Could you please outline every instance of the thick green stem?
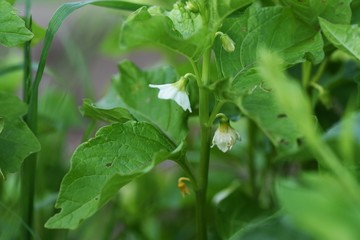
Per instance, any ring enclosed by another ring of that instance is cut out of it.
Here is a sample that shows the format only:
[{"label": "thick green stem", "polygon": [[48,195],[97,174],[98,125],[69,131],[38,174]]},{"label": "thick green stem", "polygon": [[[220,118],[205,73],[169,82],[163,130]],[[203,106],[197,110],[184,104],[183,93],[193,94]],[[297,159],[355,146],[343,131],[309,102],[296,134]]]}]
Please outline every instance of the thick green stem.
[{"label": "thick green stem", "polygon": [[210,158],[210,128],[208,124],[209,118],[209,92],[203,87],[208,85],[209,81],[209,75],[211,51],[209,48],[205,53],[203,57],[202,76],[201,80],[201,84],[199,87],[199,116],[201,128],[201,139],[200,160],[198,176],[198,187],[196,191],[196,207],[197,235],[197,239],[202,240],[207,240],[207,235],[206,209],[207,203],[206,198],[208,182],[209,156]]},{"label": "thick green stem", "polygon": [[[21,198],[20,196],[21,215],[22,219],[26,226],[21,233],[22,235],[21,239],[28,240],[32,239],[32,233],[26,229],[33,229],[34,202],[35,188],[35,176],[36,162],[37,154],[32,154],[25,159],[23,164],[21,168]],[[26,42],[24,49],[24,68],[23,95],[25,103],[30,103],[31,95],[30,89],[32,81],[31,66],[31,53],[30,42]],[[25,119],[29,127],[33,132],[36,136],[37,128],[37,105],[35,109],[29,107],[29,111]],[[31,0],[27,0],[25,3],[25,23],[27,27],[31,30],[31,17],[30,13],[31,5]]]}]

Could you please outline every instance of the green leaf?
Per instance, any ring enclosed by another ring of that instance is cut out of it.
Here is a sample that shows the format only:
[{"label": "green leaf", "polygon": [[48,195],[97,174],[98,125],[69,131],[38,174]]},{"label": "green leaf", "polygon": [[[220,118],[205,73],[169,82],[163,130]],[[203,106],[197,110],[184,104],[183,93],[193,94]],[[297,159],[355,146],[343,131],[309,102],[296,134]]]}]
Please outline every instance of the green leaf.
[{"label": "green leaf", "polygon": [[238,104],[243,112],[250,118],[255,121],[272,142],[279,151],[283,153],[296,151],[299,146],[299,139],[301,139],[302,135],[297,126],[292,120],[288,118],[288,110],[279,105],[276,100],[273,93],[259,84],[251,93],[245,95]]},{"label": "green leaf", "polygon": [[31,45],[35,45],[44,39],[46,33],[46,29],[45,29],[35,22],[33,20],[32,23],[31,28],[34,35],[34,36],[31,42]]},{"label": "green leaf", "polygon": [[119,122],[122,123],[126,122],[130,120],[135,120],[135,118],[131,115],[127,109],[118,107],[108,109],[99,107],[92,103],[90,99],[83,99],[83,104],[80,110],[83,115],[87,117],[111,123]]},{"label": "green leaf", "polygon": [[140,46],[149,45],[162,46],[182,54],[190,58],[196,59],[200,57],[205,48],[211,44],[211,33],[203,26],[201,15],[187,11],[183,3],[177,1],[171,11],[165,11],[157,7],[152,7],[150,8],[144,7],[133,13],[128,18],[123,24],[120,37],[120,45],[124,50]]},{"label": "green leaf", "polygon": [[49,219],[45,226],[48,228],[65,228],[74,229],[85,219],[92,215],[115,195],[120,188],[130,182],[135,178],[148,172],[159,162],[168,158],[171,152],[175,150],[175,145],[158,129],[149,123],[141,122],[127,122],[123,124],[118,123],[103,128],[99,130],[94,138],[80,145],[74,153],[71,160],[71,169],[64,178],[60,188],[60,193],[56,204],[56,208],[61,208],[61,211]]},{"label": "green leaf", "polygon": [[222,22],[222,20],[232,13],[241,8],[253,2],[253,0],[214,0],[209,2],[209,4],[211,4],[210,8],[211,16],[212,14],[211,19],[215,21],[217,24]]},{"label": "green leaf", "polygon": [[325,1],[313,0],[304,0],[300,1],[296,0],[280,0],[284,5],[289,6],[296,16],[308,24],[313,25],[318,25],[318,17],[324,18],[334,23],[349,24],[351,19],[351,10],[350,6],[351,0],[329,0]]},{"label": "green leaf", "polygon": [[[350,197],[349,190],[341,183],[333,177],[328,175],[310,175],[305,175],[297,182],[289,180],[284,180],[279,182],[276,187],[276,192],[282,206],[296,221],[299,227],[310,233],[316,239],[339,240],[337,239],[351,240],[360,239],[360,234],[359,230],[360,224],[360,211],[358,207],[360,202]],[[352,189],[356,191],[359,197],[358,189]]]},{"label": "green leaf", "polygon": [[24,159],[29,155],[40,150],[40,144],[34,135],[21,118],[27,111],[27,106],[16,97],[5,93],[0,93],[0,116],[2,120],[2,125],[3,129],[0,133],[0,171],[5,174],[18,171]]},{"label": "green leaf", "polygon": [[172,83],[178,80],[178,76],[173,68],[168,66],[142,71],[129,61],[126,61],[119,64],[119,68],[120,76],[114,79],[114,84],[118,94],[122,101],[121,107],[127,108],[136,119],[141,120],[151,121],[170,136],[176,143],[180,143],[183,139],[187,131],[187,124],[186,122],[188,113],[186,112],[172,100],[168,100],[158,99],[158,90],[150,88],[148,84],[157,84]]},{"label": "green leaf", "polygon": [[288,239],[297,240],[311,240],[312,238],[308,235],[298,230],[295,226],[295,224],[292,219],[288,216],[283,216],[277,213],[267,218],[251,222],[246,228],[240,230],[229,239],[232,240],[290,240]]},{"label": "green leaf", "polygon": [[287,65],[292,65],[309,60],[315,63],[319,62],[324,58],[323,47],[323,43],[321,35],[315,28],[315,30],[296,18],[289,8],[279,7],[275,7],[259,8],[252,5],[246,12],[239,17],[230,17],[225,20],[221,30],[229,36],[235,43],[235,51],[231,53],[225,51],[222,47],[219,39],[216,40],[215,52],[217,56],[217,62],[221,72],[224,77],[234,77],[234,83],[240,92],[242,88],[241,84],[237,85],[241,78],[243,73],[254,67],[257,59],[259,50],[265,48],[278,53],[284,60]]},{"label": "green leaf", "polygon": [[321,28],[323,33],[330,42],[336,47],[355,57],[360,62],[360,47],[358,43],[360,38],[360,28],[356,25],[351,25],[335,24],[328,21],[322,18],[319,18]]},{"label": "green leaf", "polygon": [[233,185],[223,190],[215,195],[213,201],[215,205],[215,214],[216,226],[219,233],[223,239],[228,239],[236,232],[240,229],[244,228],[246,224],[261,216],[263,216],[267,213],[257,203],[254,199],[247,195],[241,187],[236,185]]},{"label": "green leaf", "polygon": [[12,47],[20,44],[30,40],[33,38],[33,34],[25,27],[25,23],[16,13],[11,4],[5,1],[0,0],[0,44],[1,44],[7,47]]},{"label": "green leaf", "polygon": [[3,117],[0,117],[0,135],[4,127],[5,121]]}]

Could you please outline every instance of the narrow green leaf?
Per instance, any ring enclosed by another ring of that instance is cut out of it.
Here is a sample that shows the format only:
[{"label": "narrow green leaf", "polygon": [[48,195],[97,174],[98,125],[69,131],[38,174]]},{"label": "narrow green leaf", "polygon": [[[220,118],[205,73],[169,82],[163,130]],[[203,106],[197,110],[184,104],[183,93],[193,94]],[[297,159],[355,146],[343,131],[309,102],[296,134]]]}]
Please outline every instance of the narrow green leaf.
[{"label": "narrow green leaf", "polygon": [[353,0],[328,0],[324,1],[314,0],[304,0],[300,1],[296,0],[280,0],[284,5],[289,6],[296,16],[308,24],[313,25],[318,25],[318,17],[321,17],[330,21],[334,23],[345,24],[349,24],[351,19],[351,9],[350,4]]},{"label": "narrow green leaf", "polygon": [[99,120],[111,123],[119,122],[122,123],[126,122],[130,120],[135,120],[135,118],[131,115],[127,109],[118,107],[107,109],[99,107],[92,103],[90,99],[83,99],[83,104],[80,110],[84,116],[95,119],[95,120]]},{"label": "narrow green leaf", "polygon": [[158,90],[150,88],[148,84],[159,84],[172,83],[178,80],[178,76],[173,68],[169,66],[165,66],[158,68],[150,69],[146,71],[142,71],[132,63],[128,61],[126,61],[119,64],[119,68],[120,76],[114,79],[114,84],[118,94],[122,101],[121,107],[127,108],[134,117],[139,120],[151,121],[166,133],[177,143],[181,142],[187,132],[187,125],[186,120],[189,113],[186,112],[172,100],[165,100],[157,98]]},{"label": "narrow green leaf", "polygon": [[65,228],[74,229],[84,220],[92,215],[114,196],[120,188],[139,176],[148,172],[159,162],[166,159],[176,147],[161,131],[149,123],[141,122],[127,122],[123,124],[118,123],[103,128],[99,130],[94,138],[80,145],[74,153],[71,160],[71,169],[64,178],[60,188],[60,193],[56,204],[56,208],[61,208],[61,211],[49,219],[45,226],[48,228]]},{"label": "narrow green leaf", "polygon": [[12,47],[20,44],[30,40],[33,38],[33,34],[25,27],[25,23],[16,13],[11,4],[6,1],[0,0],[0,44],[1,44],[7,47]]},{"label": "narrow green leaf", "polygon": [[[282,206],[296,221],[301,228],[308,232],[316,239],[339,240],[337,239],[350,240],[360,239],[360,234],[359,230],[360,224],[360,211],[358,207],[360,202],[351,198],[347,188],[333,177],[328,175],[313,175],[305,175],[297,182],[289,180],[289,181],[284,180],[279,182],[276,186],[276,192]],[[358,188],[356,190],[359,196]]]},{"label": "narrow green leaf", "polygon": [[150,8],[144,7],[130,15],[124,23],[122,27],[120,38],[120,46],[125,50],[139,46],[152,45],[165,47],[182,54],[190,58],[197,59],[202,53],[205,48],[211,44],[211,38],[210,34],[203,24],[201,16],[199,14],[195,14],[186,10],[184,4],[179,1],[176,3],[171,11],[165,11],[157,7],[152,7]]},{"label": "narrow green leaf", "polygon": [[360,47],[359,43],[360,37],[360,29],[358,25],[351,25],[335,24],[328,21],[322,18],[319,18],[321,28],[323,33],[330,42],[336,47],[355,57],[360,62]]},{"label": "narrow green leaf", "polygon": [[40,144],[34,135],[24,122],[21,117],[27,112],[27,106],[16,97],[5,93],[0,93],[0,114],[2,125],[2,131],[0,131],[0,170],[5,174],[18,171],[24,159],[29,155],[40,150]]}]

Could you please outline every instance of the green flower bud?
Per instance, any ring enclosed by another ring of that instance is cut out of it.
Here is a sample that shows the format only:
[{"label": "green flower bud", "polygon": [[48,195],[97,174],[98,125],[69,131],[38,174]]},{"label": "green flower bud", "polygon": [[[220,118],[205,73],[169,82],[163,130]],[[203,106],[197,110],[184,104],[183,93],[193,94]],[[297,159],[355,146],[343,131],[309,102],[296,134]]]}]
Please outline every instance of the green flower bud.
[{"label": "green flower bud", "polygon": [[226,34],[221,34],[220,39],[222,43],[222,47],[223,47],[225,51],[229,52],[233,52],[235,49],[235,44],[233,40]]},{"label": "green flower bud", "polygon": [[186,3],[186,4],[185,8],[189,11],[194,13],[198,13],[199,11],[199,7],[197,3],[195,2],[197,1],[192,0],[188,0]]}]

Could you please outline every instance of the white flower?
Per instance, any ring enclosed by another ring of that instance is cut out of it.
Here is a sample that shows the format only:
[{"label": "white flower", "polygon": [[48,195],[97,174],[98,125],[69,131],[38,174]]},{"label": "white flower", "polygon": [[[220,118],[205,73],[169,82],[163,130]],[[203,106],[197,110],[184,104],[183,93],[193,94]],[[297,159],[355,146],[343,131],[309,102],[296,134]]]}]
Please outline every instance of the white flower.
[{"label": "white flower", "polygon": [[225,152],[230,151],[236,140],[241,140],[240,134],[235,131],[230,125],[228,120],[226,121],[221,121],[219,127],[215,132],[212,142],[212,147],[217,144],[217,146],[221,151]]},{"label": "white flower", "polygon": [[182,107],[184,111],[189,110],[189,112],[191,112],[190,101],[187,93],[185,88],[188,80],[186,78],[182,77],[181,76],[180,80],[174,83],[170,84],[166,84],[158,85],[150,84],[148,85],[152,88],[157,88],[159,89],[158,98],[161,99],[171,99],[175,101],[176,103]]}]

